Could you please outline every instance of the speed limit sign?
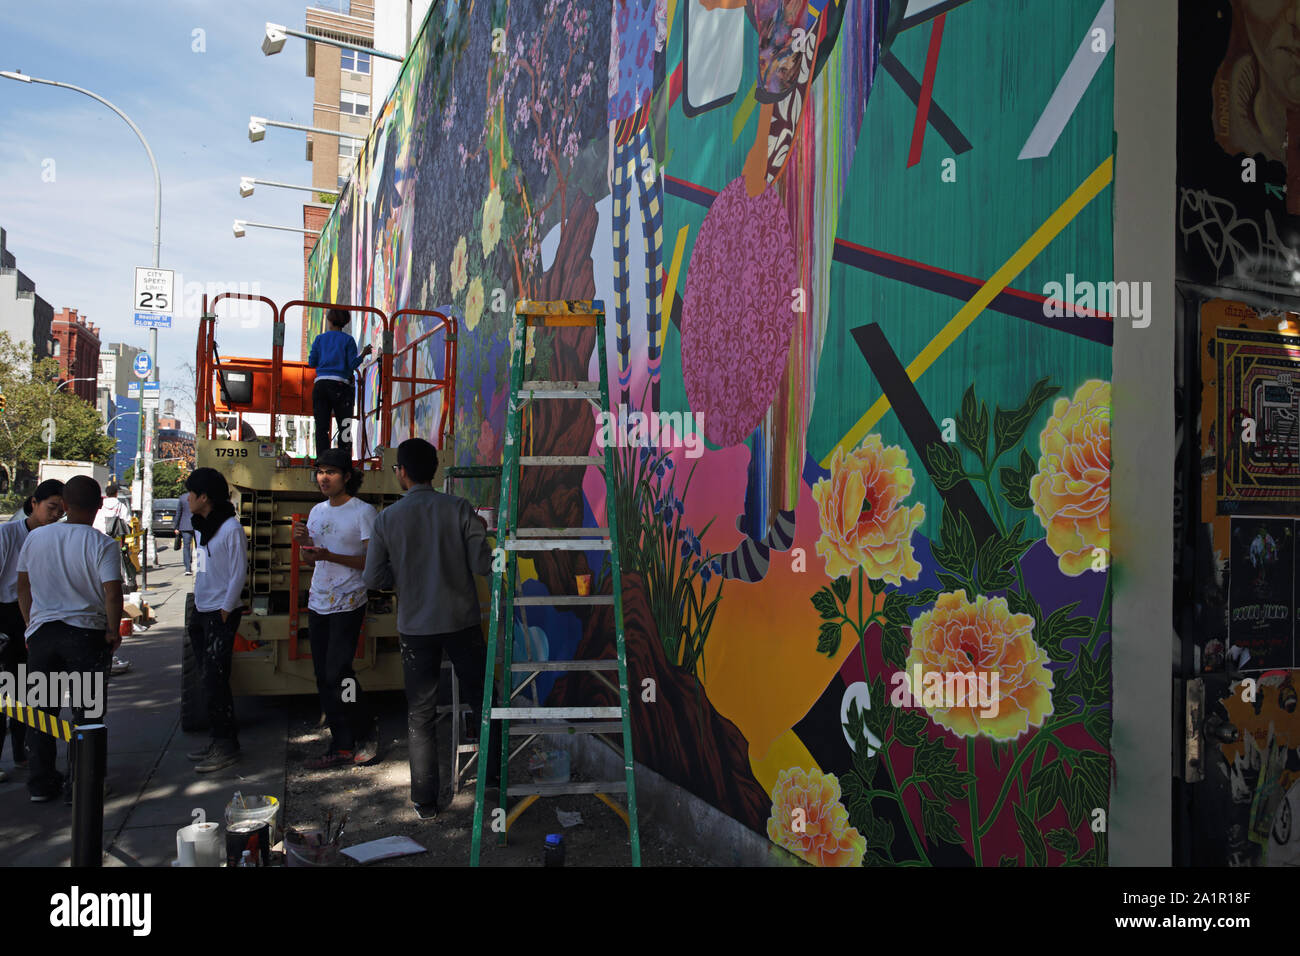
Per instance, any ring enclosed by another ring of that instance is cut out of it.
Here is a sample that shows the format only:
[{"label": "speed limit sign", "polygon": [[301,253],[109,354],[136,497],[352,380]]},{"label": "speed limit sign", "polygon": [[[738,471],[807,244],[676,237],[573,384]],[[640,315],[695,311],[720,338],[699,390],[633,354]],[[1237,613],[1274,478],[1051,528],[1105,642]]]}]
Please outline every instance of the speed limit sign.
[{"label": "speed limit sign", "polygon": [[138,312],[169,313],[173,313],[173,296],[174,274],[172,270],[137,267],[135,271],[134,304],[134,311]]}]

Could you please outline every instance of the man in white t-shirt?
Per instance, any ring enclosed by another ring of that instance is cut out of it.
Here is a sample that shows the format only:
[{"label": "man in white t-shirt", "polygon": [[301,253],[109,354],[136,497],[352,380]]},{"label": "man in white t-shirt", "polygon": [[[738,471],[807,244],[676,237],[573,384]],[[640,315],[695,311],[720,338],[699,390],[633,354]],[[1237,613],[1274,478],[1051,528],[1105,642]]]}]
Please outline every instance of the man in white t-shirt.
[{"label": "man in white t-shirt", "polygon": [[235,510],[225,478],[212,467],[196,468],[186,479],[193,525],[198,538],[197,565],[193,595],[194,609],[190,617],[188,630],[207,700],[211,735],[211,743],[186,755],[197,762],[195,769],[202,774],[220,770],[238,761],[240,754],[230,677],[234,643],[243,610],[242,594],[248,571],[247,539]]},{"label": "man in white t-shirt", "polygon": [[355,497],[363,478],[344,449],[332,448],[317,457],[316,480],[327,500],[313,506],[305,526],[296,523],[293,536],[305,561],[314,565],[308,605],[312,657],[322,709],[331,728],[331,745],[325,754],[307,762],[310,769],[371,763],[377,758],[377,741],[351,665],[367,609],[367,588],[362,577],[368,543],[377,513],[373,506]]},{"label": "man in white t-shirt", "polygon": [[[54,674],[79,674],[83,696],[89,698],[95,688],[104,689],[111,655],[120,644],[119,627],[123,606],[119,553],[115,542],[91,526],[102,499],[100,485],[88,476],[75,476],[66,483],[62,492],[68,521],[32,529],[24,542],[18,558],[17,597],[26,625],[29,681],[33,674]],[[29,743],[30,765],[28,784],[31,802],[46,802],[57,796],[65,781],[57,770],[55,740],[49,734],[35,733]],[[52,717],[59,713],[58,700],[40,708]],[[86,708],[74,706],[75,722],[84,723]],[[102,699],[97,713],[90,715],[102,719]]]}]

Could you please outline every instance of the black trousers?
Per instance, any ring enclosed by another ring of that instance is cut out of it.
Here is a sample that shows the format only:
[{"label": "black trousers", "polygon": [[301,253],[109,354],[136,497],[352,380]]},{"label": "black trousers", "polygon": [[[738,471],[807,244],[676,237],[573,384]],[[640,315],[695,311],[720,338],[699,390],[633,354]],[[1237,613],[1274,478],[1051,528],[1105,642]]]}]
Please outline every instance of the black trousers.
[{"label": "black trousers", "polygon": [[[353,610],[327,614],[309,611],[309,632],[312,660],[322,709],[328,721],[332,738],[331,750],[354,750],[357,743],[364,740],[369,730],[368,716],[352,666],[359,634],[365,617],[366,607],[365,603]],[[345,694],[344,683],[349,678],[352,682],[352,692]]]},{"label": "black trousers", "polygon": [[[0,671],[12,674],[17,682],[18,665],[27,663],[28,655],[24,636],[25,626],[21,611],[17,602],[0,604],[0,636],[0,641],[5,645],[0,651]],[[12,755],[15,762],[27,759],[25,745],[26,725],[0,712],[0,753],[2,755],[7,726],[8,733],[12,740]]]},{"label": "black trousers", "polygon": [[337,446],[332,442],[333,434],[332,419],[338,421],[340,430],[345,429],[345,423],[353,417],[355,393],[353,384],[326,379],[316,381],[313,388],[313,411],[316,429],[316,445],[318,457],[331,447],[340,447],[351,453],[350,433],[346,433],[347,441],[340,440]]},{"label": "black trousers", "polygon": [[207,701],[212,740],[229,747],[238,748],[237,727],[235,719],[230,679],[234,640],[242,614],[242,610],[233,611],[226,622],[222,623],[220,611],[199,611],[196,607],[190,619],[189,636],[200,672]]},{"label": "black trousers", "polygon": [[[476,728],[481,720],[482,691],[485,677],[486,648],[480,627],[476,625],[457,632],[429,635],[399,635],[405,688],[408,705],[408,736],[412,802],[418,804],[438,804],[440,781],[436,731],[438,689],[442,655],[445,650],[463,687],[467,689]],[[478,771],[494,781],[499,773],[500,747],[500,725],[493,723],[486,767],[480,751]]]},{"label": "black trousers", "polygon": [[[40,626],[30,638],[28,666],[28,674],[63,675],[79,674],[83,690],[93,687],[98,675],[98,687],[106,694],[108,670],[111,659],[111,650],[105,639],[105,630],[75,627],[61,622],[49,622]],[[30,736],[30,765],[28,785],[30,793],[56,796],[65,781],[56,766],[57,755],[55,737],[35,729]],[[73,707],[74,723],[85,723],[85,713],[83,708]],[[60,710],[59,702],[52,702],[56,705],[39,708],[50,716],[57,716]],[[104,714],[97,714],[95,720],[103,720]],[[71,773],[75,776],[76,769],[73,763]]]}]

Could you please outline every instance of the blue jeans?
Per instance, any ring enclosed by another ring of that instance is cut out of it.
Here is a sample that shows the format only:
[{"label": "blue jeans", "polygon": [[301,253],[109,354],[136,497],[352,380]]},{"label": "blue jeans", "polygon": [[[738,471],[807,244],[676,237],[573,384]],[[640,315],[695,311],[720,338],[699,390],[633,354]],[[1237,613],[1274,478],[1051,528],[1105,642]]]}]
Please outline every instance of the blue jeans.
[{"label": "blue jeans", "polygon": [[193,544],[194,531],[178,531],[181,540],[184,568],[187,573],[191,572],[191,556]]}]

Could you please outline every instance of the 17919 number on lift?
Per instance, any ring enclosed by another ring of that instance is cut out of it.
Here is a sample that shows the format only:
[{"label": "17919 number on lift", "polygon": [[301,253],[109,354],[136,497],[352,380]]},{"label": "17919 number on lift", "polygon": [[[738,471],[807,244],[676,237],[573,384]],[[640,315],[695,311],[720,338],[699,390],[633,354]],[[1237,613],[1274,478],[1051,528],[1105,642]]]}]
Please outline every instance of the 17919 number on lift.
[{"label": "17919 number on lift", "polygon": [[215,447],[214,451],[215,457],[229,457],[233,458],[238,457],[248,457],[249,452],[247,448],[237,447]]}]

